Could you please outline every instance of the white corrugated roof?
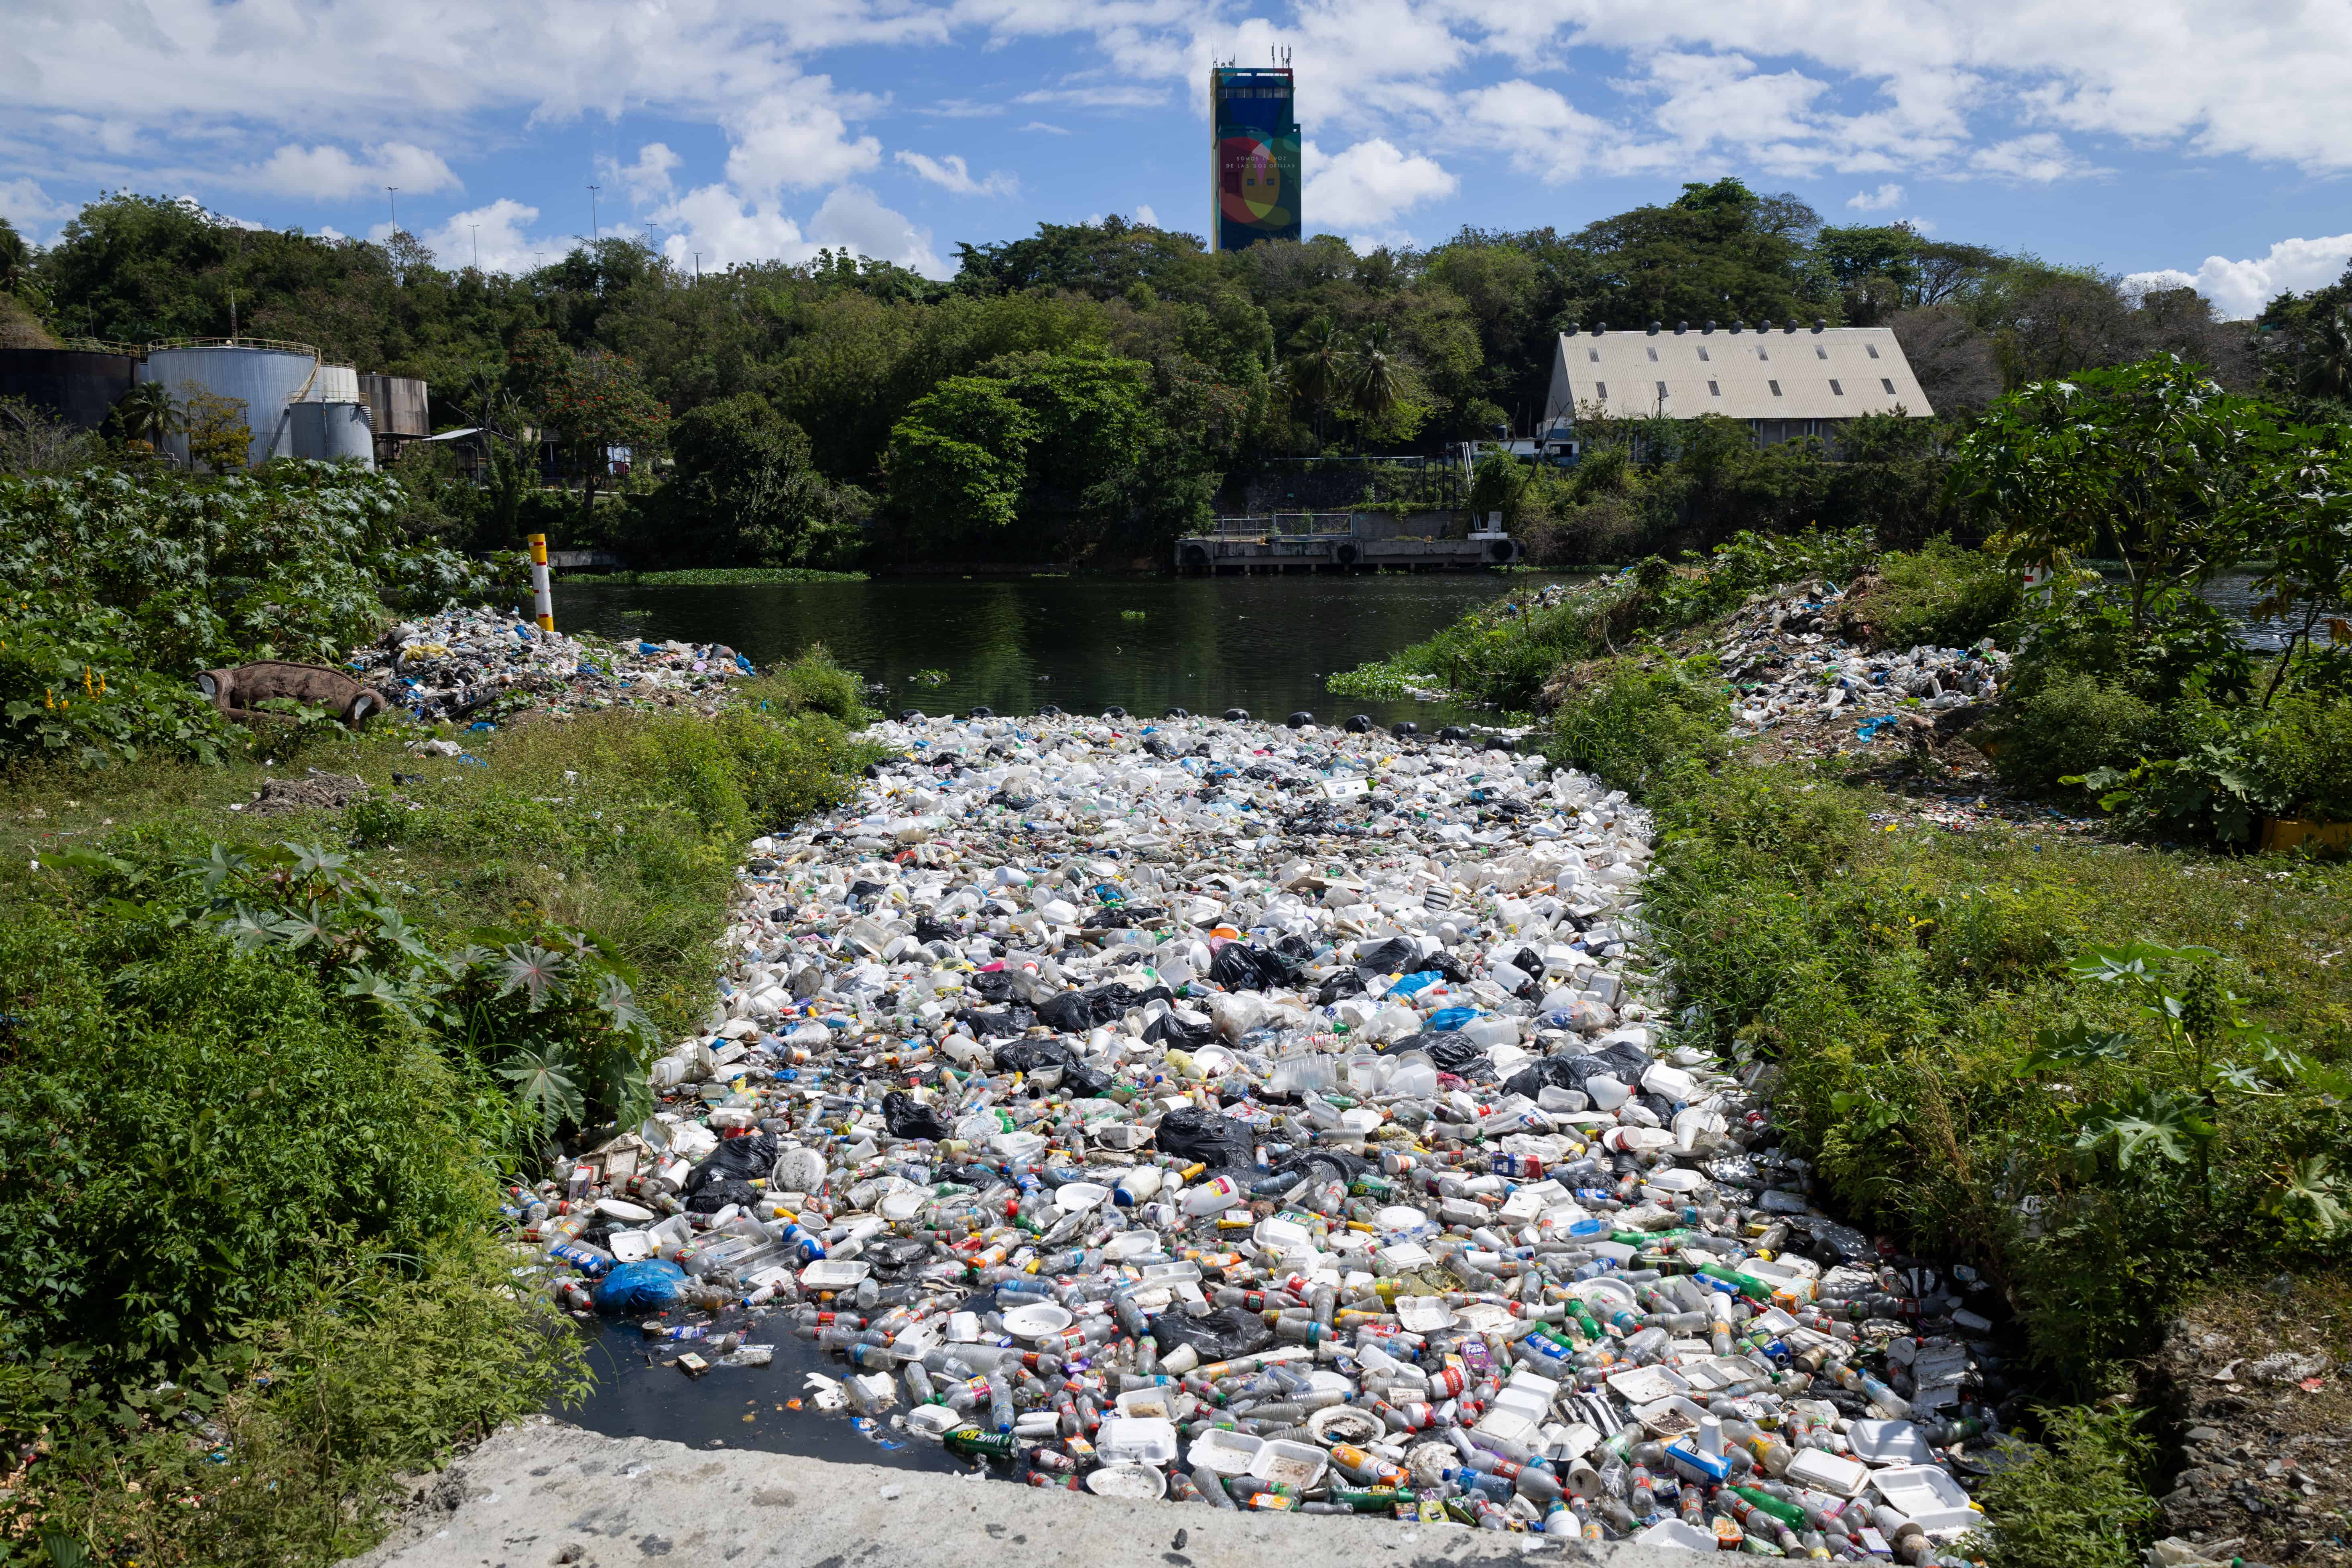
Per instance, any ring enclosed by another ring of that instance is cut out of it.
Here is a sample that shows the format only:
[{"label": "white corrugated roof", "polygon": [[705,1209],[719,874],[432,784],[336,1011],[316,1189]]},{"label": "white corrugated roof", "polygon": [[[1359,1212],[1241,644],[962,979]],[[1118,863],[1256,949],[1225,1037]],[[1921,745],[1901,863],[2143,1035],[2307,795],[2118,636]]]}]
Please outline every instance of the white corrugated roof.
[{"label": "white corrugated roof", "polygon": [[1740,419],[1842,419],[1899,409],[1914,416],[1930,416],[1933,411],[1891,330],[1885,328],[1807,328],[1792,330],[1613,331],[1559,336],[1548,403],[1552,417],[1570,416],[1597,405],[1613,417],[1724,416]]}]

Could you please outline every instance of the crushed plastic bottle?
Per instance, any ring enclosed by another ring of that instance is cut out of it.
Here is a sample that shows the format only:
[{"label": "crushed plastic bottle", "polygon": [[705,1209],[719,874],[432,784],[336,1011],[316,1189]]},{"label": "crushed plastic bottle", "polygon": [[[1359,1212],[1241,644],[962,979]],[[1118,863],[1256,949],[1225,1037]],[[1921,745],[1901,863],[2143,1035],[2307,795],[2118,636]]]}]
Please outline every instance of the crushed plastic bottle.
[{"label": "crushed plastic bottle", "polygon": [[751,846],[709,1026],[654,1064],[657,1114],[572,1163],[516,1211],[557,1287],[609,1261],[670,1260],[702,1307],[666,1316],[762,1339],[778,1321],[842,1361],[846,1411],[1037,1481],[1230,1508],[1357,1514],[1709,1550],[1750,1540],[1788,1555],[1931,1563],[1977,1523],[1961,1447],[1993,1436],[1987,1322],[1961,1305],[1975,1278],[1894,1258],[1811,1205],[1809,1168],[1780,1149],[1768,1115],[1773,1070],[1675,1043],[1664,981],[1644,952],[1640,901],[1651,824],[1623,795],[1535,756],[1380,734],[1225,721],[906,720],[868,731],[890,755],[850,805]]}]

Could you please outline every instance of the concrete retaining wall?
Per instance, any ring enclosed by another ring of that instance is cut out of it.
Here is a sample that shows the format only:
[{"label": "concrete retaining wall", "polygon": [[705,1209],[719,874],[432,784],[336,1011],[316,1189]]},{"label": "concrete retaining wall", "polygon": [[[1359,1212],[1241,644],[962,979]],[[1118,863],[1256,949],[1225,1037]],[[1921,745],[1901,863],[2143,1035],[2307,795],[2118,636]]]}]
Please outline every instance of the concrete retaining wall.
[{"label": "concrete retaining wall", "polygon": [[532,1568],[566,1563],[586,1568],[729,1564],[735,1568],[1481,1568],[1524,1562],[1614,1568],[1693,1568],[1702,1555],[1383,1521],[1225,1512],[1200,1505],[1121,1501],[970,1478],[733,1449],[696,1450],[663,1441],[611,1438],[543,1418],[503,1430],[425,1485],[393,1538],[343,1568]]}]

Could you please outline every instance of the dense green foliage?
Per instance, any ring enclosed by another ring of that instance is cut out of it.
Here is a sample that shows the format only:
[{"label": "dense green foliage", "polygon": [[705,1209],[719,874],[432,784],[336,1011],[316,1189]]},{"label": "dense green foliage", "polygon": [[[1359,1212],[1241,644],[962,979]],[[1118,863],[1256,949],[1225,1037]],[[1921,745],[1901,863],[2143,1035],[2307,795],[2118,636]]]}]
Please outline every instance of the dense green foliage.
[{"label": "dense green foliage", "polygon": [[[315,343],[331,359],[432,381],[435,425],[491,430],[491,489],[464,495],[463,536],[479,548],[509,547],[526,527],[552,531],[557,544],[649,546],[681,525],[712,564],[802,565],[824,553],[801,542],[864,515],[849,488],[894,501],[871,515],[869,549],[887,561],[954,537],[971,552],[1108,562],[1199,521],[1220,483],[1289,458],[1375,449],[1424,451],[1542,419],[1555,333],[1565,325],[1779,319],[1893,326],[1940,414],[1966,417],[2005,387],[2172,350],[2245,389],[2264,374],[2243,332],[2218,323],[2191,290],[2129,297],[2113,278],[1884,226],[1828,226],[1801,202],[1724,180],[1569,231],[1465,232],[1429,250],[1355,252],[1333,236],[1211,255],[1192,237],[1124,222],[1044,226],[1025,239],[959,246],[960,273],[945,284],[845,255],[684,274],[637,241],[606,239],[518,278],[443,264],[405,234],[381,244],[239,229],[184,203],[119,193],[89,204],[54,244],[15,265],[15,292],[56,336],[128,340],[226,334],[233,290],[245,332]],[[1922,428],[1907,452],[1806,449],[1751,458],[1652,460],[1632,494],[1548,480],[1521,517],[1540,560],[1612,559],[1717,542],[1740,527],[1869,526],[1904,542],[1938,529],[1937,431]],[[1078,470],[1034,460],[1008,426],[982,443],[955,434],[951,408],[915,409],[960,377],[1007,382],[1006,397],[1039,413],[1034,356],[1074,354],[1147,367],[1115,395],[1081,398],[1065,411],[1112,454]],[[746,486],[679,472],[661,506],[660,420],[729,403],[765,428],[751,395],[808,438],[751,443],[771,478]],[[536,480],[536,432],[562,442],[558,468],[579,491],[609,487],[598,449],[632,447],[622,502],[525,518],[517,488]],[[745,533],[730,507],[745,497],[772,520]],[[964,531],[1012,495],[1016,522]],[[915,457],[925,430],[959,444]]]},{"label": "dense green foliage", "polygon": [[0,756],[47,752],[101,765],[154,747],[210,757],[232,739],[193,680],[197,671],[259,658],[340,663],[347,648],[373,636],[387,608],[432,607],[486,585],[482,568],[409,529],[406,495],[395,479],[319,464],[274,463],[251,477],[193,478],[151,463],[130,469],[92,468],[72,475],[0,479],[0,600],[8,610],[0,641]]},{"label": "dense green foliage", "polygon": [[241,756],[207,770],[152,759],[94,778],[61,760],[19,763],[11,774],[10,872],[0,876],[0,1227],[17,1263],[0,1289],[0,1425],[12,1442],[45,1432],[43,1455],[17,1488],[0,1559],[10,1563],[29,1522],[142,1563],[327,1563],[363,1547],[393,1497],[393,1477],[579,1384],[576,1342],[539,1321],[490,1239],[500,1174],[532,1168],[549,1136],[638,1114],[649,1052],[707,1011],[719,935],[745,840],[841,795],[860,758],[844,726],[860,720],[857,682],[818,653],[742,688],[718,719],[625,710],[472,738],[480,763],[409,754],[388,734],[318,738],[300,759],[362,774],[374,788],[342,813],[276,829],[230,810],[266,771]]},{"label": "dense green foliage", "polygon": [[2154,1444],[2137,1429],[2139,1413],[2076,1405],[2041,1413],[2047,1446],[2038,1446],[1989,1479],[1975,1496],[2000,1526],[1973,1542],[1991,1568],[2134,1568],[2145,1560],[2137,1549],[2143,1530],[2158,1511],[2147,1489],[2154,1462]]}]

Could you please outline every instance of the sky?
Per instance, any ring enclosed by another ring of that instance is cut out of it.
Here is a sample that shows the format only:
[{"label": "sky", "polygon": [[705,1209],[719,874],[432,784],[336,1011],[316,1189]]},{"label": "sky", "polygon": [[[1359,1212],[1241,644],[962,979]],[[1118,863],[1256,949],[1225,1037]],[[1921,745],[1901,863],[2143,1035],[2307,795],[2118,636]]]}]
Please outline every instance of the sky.
[{"label": "sky", "polygon": [[1113,0],[0,0],[0,213],[42,244],[102,190],[186,197],[247,225],[382,237],[397,219],[448,265],[517,270],[553,258],[593,232],[640,234],[686,267],[807,258],[834,246],[949,277],[959,242],[985,243],[1112,214],[1202,235],[1210,212],[1207,69],[1290,50],[1305,143],[1305,224],[1366,247],[1440,242],[1464,227],[1564,230],[1727,174],[1806,198],[1830,223],[1909,221],[1926,232],[2204,292],[2231,318],[2342,274],[2352,238],[2352,0],[1307,0],[1288,5]]}]

